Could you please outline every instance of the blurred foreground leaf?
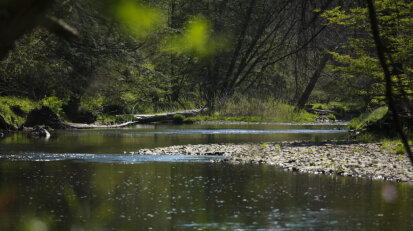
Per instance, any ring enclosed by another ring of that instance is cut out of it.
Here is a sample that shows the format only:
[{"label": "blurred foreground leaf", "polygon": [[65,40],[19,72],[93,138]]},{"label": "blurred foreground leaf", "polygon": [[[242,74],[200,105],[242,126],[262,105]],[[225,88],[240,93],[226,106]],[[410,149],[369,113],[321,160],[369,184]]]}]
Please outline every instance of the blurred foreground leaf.
[{"label": "blurred foreground leaf", "polygon": [[216,51],[225,49],[227,43],[227,39],[223,36],[213,36],[212,33],[211,25],[208,20],[201,16],[197,16],[190,20],[187,24],[182,33],[183,34],[172,36],[166,39],[166,50],[175,53],[179,54],[186,53],[191,53],[202,58],[207,58],[212,56],[218,52]]},{"label": "blurred foreground leaf", "polygon": [[136,38],[141,39],[145,38],[151,33],[162,26],[165,22],[163,13],[160,10],[130,1],[122,1],[117,5],[115,14],[117,18],[121,23],[125,25],[127,30],[133,34]]}]

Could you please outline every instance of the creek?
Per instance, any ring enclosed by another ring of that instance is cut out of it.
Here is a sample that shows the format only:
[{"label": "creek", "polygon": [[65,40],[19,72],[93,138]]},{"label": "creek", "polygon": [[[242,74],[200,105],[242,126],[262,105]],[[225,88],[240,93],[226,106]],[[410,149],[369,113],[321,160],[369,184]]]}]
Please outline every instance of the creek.
[{"label": "creek", "polygon": [[266,142],[276,142],[292,140],[348,139],[347,134],[341,125],[246,124],[198,124],[177,126],[169,125],[140,125],[128,128],[112,130],[76,130],[54,131],[50,140],[31,140],[23,133],[12,133],[0,141],[0,230],[236,230],[411,230],[413,226],[413,188],[410,184],[355,178],[289,172],[277,167],[265,165],[210,163],[216,156],[147,156],[127,154],[138,149],[187,144]]}]

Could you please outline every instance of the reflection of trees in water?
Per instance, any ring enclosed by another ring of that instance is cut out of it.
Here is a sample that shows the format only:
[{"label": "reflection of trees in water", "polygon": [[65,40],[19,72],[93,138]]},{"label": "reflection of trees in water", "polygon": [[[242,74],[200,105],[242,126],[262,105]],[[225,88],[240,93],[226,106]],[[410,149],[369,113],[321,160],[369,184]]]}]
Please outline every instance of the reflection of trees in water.
[{"label": "reflection of trees in water", "polygon": [[0,230],[25,230],[47,228],[51,230],[147,230],[151,227],[154,230],[205,228],[213,229],[223,227],[230,229],[250,227],[267,228],[277,222],[280,227],[293,223],[299,227],[335,227],[331,220],[355,229],[357,221],[361,223],[361,229],[367,229],[376,223],[383,227],[406,229],[411,225],[407,216],[413,211],[409,197],[413,188],[404,184],[397,184],[393,187],[397,192],[397,196],[389,203],[382,199],[382,191],[387,191],[388,183],[352,178],[322,176],[285,172],[275,167],[255,165],[234,165],[199,163],[147,163],[134,165],[91,163],[78,163],[62,161],[46,163],[22,162],[1,162],[0,169],[2,180],[0,186]]}]

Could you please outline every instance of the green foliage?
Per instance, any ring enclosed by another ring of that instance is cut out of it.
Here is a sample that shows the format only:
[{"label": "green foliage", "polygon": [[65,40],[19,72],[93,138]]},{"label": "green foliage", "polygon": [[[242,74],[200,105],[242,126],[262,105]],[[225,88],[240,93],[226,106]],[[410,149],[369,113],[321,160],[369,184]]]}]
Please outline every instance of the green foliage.
[{"label": "green foliage", "polygon": [[334,102],[324,103],[325,104],[319,103],[315,103],[311,104],[313,109],[333,110],[334,111],[342,111],[346,112],[353,111],[358,111],[362,110],[365,105],[361,102],[336,102],[332,101]]},{"label": "green foliage", "polygon": [[37,28],[30,33],[23,35],[15,44],[15,49],[12,50],[5,59],[0,61],[0,86],[7,86],[8,89],[0,88],[1,91],[16,93],[13,95],[18,95],[25,91],[25,97],[29,97],[33,99],[39,99],[39,96],[52,95],[53,91],[58,92],[60,96],[66,95],[71,89],[68,81],[76,79],[64,78],[70,72],[67,63],[57,55],[57,42],[56,37],[43,28]]},{"label": "green foliage", "polygon": [[370,143],[374,141],[375,141],[375,136],[373,134],[369,133],[363,133],[357,136],[357,140],[360,142],[366,143]]},{"label": "green foliage", "polygon": [[[347,81],[343,81],[345,87],[349,90],[348,93],[368,99],[368,101],[377,104],[383,103],[385,97],[383,72],[376,55],[374,42],[371,33],[370,25],[367,8],[354,8],[346,11],[341,9],[341,6],[324,12],[321,15],[328,20],[328,24],[334,25],[342,31],[348,30],[352,32],[348,34],[348,45],[343,47],[345,52],[330,52],[339,65],[329,66],[333,71],[341,73]],[[413,21],[410,19],[413,11],[413,2],[405,0],[374,0],[376,10],[381,38],[387,48],[388,64],[393,77],[393,85],[396,96],[405,92],[411,92],[413,81],[412,73],[413,67],[413,42],[412,38],[413,30]]]},{"label": "green foliage", "polygon": [[136,118],[131,115],[114,115],[100,114],[97,118],[96,122],[103,124],[111,124],[122,123],[130,121],[134,121],[135,119]]},{"label": "green foliage", "polygon": [[51,97],[47,97],[41,100],[41,106],[46,106],[48,107],[58,115],[61,117],[65,116],[64,115],[63,111],[62,106],[68,102],[68,99],[59,99],[58,97],[54,96],[49,96]]},{"label": "green foliage", "polygon": [[233,97],[222,100],[217,104],[214,112],[209,116],[196,117],[201,120],[221,120],[234,121],[257,122],[261,122],[265,121],[270,122],[313,122],[317,116],[303,110],[298,112],[293,109],[295,107],[273,99],[261,99],[237,95]]},{"label": "green foliage", "polygon": [[173,122],[176,124],[183,124],[184,120],[185,120],[185,116],[180,114],[177,114],[173,116]]},{"label": "green foliage", "polygon": [[15,126],[16,127],[18,127],[25,123],[27,114],[32,110],[40,105],[39,104],[39,103],[35,101],[23,98],[15,97],[10,97],[4,96],[6,97],[0,97],[0,114],[5,118],[6,122]]},{"label": "green foliage", "polygon": [[133,35],[139,39],[144,39],[156,30],[164,25],[166,21],[164,16],[162,12],[158,9],[141,4],[137,4],[136,2],[129,0],[124,0],[117,4],[115,15],[121,23],[124,23],[128,32],[132,32]]},{"label": "green foliage", "polygon": [[[406,151],[403,144],[400,139],[382,139],[381,142],[382,143],[382,147],[381,148],[385,150],[389,153],[394,154],[405,154],[406,152]],[[410,145],[412,144],[411,140],[410,142],[409,141]]]},{"label": "green foliage", "polygon": [[181,35],[176,35],[169,38],[165,41],[166,46],[164,50],[180,54],[185,53],[194,54],[202,58],[210,57],[214,55],[220,51],[225,50],[227,42],[224,36],[212,36],[211,31],[211,25],[209,21],[205,18],[201,16],[197,16],[192,18],[187,24],[184,29]]},{"label": "green foliage", "polygon": [[112,115],[102,114],[98,116],[96,122],[104,124],[111,124],[116,123],[116,116]]},{"label": "green foliage", "polygon": [[369,122],[376,122],[380,119],[384,117],[388,111],[388,107],[386,106],[381,107],[376,109],[371,113],[367,116],[366,121]]},{"label": "green foliage", "polygon": [[335,121],[336,120],[336,116],[335,115],[330,113],[330,114],[327,115],[327,117],[330,121],[331,120]]},{"label": "green foliage", "polygon": [[184,119],[183,123],[186,124],[192,124],[198,121],[196,118],[192,117],[188,117]]},{"label": "green foliage", "polygon": [[364,113],[362,114],[358,117],[351,120],[347,126],[348,129],[353,129],[360,130],[364,129],[367,123],[372,122],[376,122],[380,119],[384,117],[388,111],[388,107],[387,106],[383,106],[383,107],[378,108],[369,113]]},{"label": "green foliage", "polygon": [[102,96],[99,93],[96,97],[92,97],[87,95],[82,96],[80,104],[81,109],[91,112],[94,114],[98,114],[102,111],[103,101],[104,100]]}]

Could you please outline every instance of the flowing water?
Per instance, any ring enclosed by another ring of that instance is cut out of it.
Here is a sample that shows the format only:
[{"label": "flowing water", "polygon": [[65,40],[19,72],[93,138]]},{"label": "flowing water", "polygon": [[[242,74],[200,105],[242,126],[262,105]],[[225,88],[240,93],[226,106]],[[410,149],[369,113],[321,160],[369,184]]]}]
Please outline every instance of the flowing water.
[{"label": "flowing water", "polygon": [[146,156],[123,154],[137,149],[182,144],[213,143],[274,142],[286,140],[306,140],[347,139],[347,134],[337,126],[309,126],[267,124],[239,125],[144,126],[115,130],[55,131],[50,140],[32,140],[20,133],[11,134],[0,141],[0,230],[151,230],[413,230],[413,187],[407,184],[355,178],[306,174],[285,171],[277,167],[264,165],[236,165],[211,163],[211,160],[220,156]]}]

